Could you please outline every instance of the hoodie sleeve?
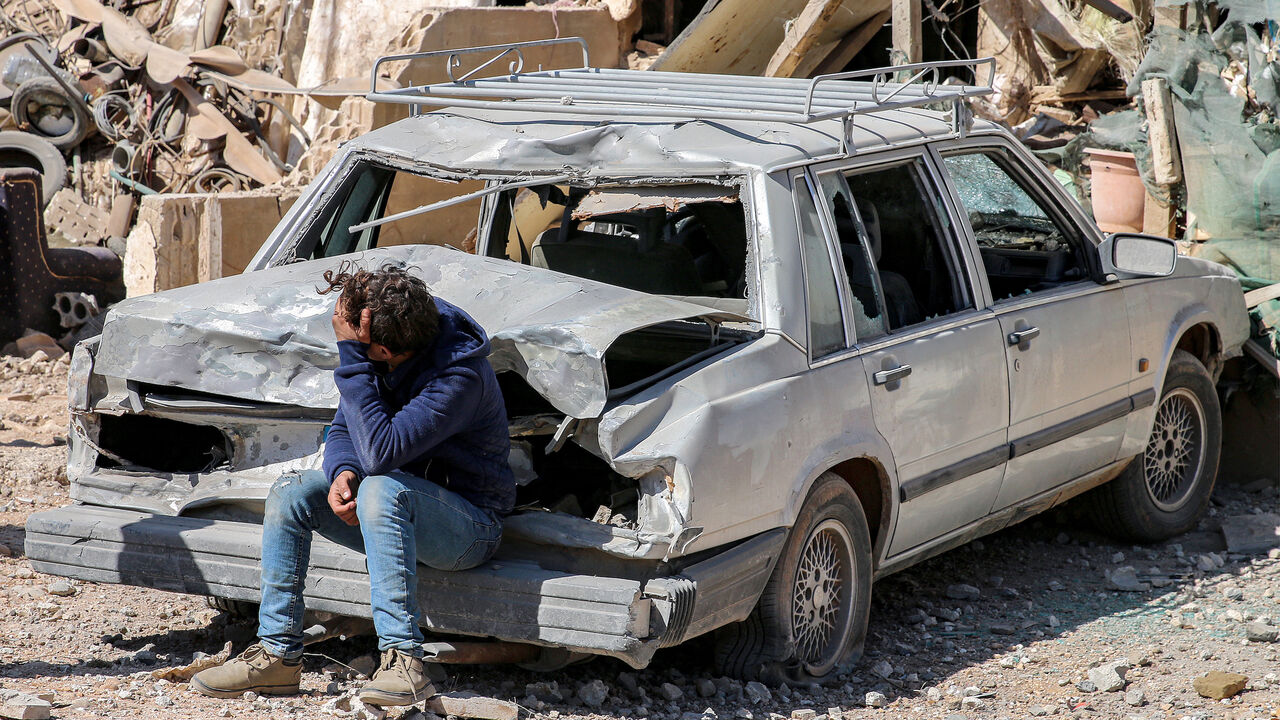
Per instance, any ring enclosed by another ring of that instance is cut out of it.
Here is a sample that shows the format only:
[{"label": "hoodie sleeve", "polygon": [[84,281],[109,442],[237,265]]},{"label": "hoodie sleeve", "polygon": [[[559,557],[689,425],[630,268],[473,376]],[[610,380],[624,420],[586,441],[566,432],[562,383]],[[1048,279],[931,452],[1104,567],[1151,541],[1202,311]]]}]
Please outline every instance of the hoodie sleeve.
[{"label": "hoodie sleeve", "polygon": [[422,455],[469,424],[482,397],[482,385],[479,375],[464,365],[455,365],[431,380],[399,412],[391,413],[379,394],[374,366],[367,356],[367,347],[355,341],[338,342],[340,364],[333,374],[340,393],[340,407],[355,457],[366,475],[376,475],[397,469]]},{"label": "hoodie sleeve", "polygon": [[345,470],[351,470],[359,481],[366,475],[361,467],[352,442],[341,406],[340,405],[326,437],[323,459],[323,469],[328,480],[332,484],[338,474]]}]

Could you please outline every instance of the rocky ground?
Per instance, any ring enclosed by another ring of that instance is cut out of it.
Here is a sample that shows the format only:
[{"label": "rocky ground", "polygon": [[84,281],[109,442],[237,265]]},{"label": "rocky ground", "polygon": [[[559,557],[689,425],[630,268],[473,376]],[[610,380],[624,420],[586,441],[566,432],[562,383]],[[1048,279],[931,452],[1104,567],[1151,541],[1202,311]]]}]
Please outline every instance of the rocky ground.
[{"label": "rocky ground", "polygon": [[[1232,516],[1278,511],[1276,488],[1244,478],[1222,478],[1210,515],[1196,532],[1156,547],[1118,545],[1095,533],[1071,506],[971,544],[877,583],[866,655],[856,668],[817,687],[765,688],[711,675],[709,642],[662,652],[647,670],[635,672],[612,660],[599,660],[543,675],[506,667],[450,667],[444,689],[467,690],[518,703],[524,716],[548,720],[573,717],[673,720],[757,720],[916,717],[972,720],[1045,716],[1081,718],[1274,718],[1280,715],[1280,644],[1274,641],[1280,617],[1280,551],[1228,554],[1219,528]],[[366,638],[320,643],[307,658],[302,697],[217,701],[189,692],[185,683],[156,679],[155,671],[188,664],[196,653],[215,653],[231,640],[237,652],[252,640],[253,624],[209,608],[203,599],[140,588],[69,581],[33,572],[22,553],[23,527],[27,514],[68,503],[65,473],[65,362],[0,359],[0,717],[22,709],[4,699],[13,690],[40,696],[51,703],[53,717],[298,718],[368,715],[346,695],[360,683],[335,660],[366,670],[372,666],[373,641]],[[1222,701],[1201,697],[1192,684],[1211,670],[1247,675],[1244,690]],[[417,715],[419,710],[394,710],[390,717]]]}]

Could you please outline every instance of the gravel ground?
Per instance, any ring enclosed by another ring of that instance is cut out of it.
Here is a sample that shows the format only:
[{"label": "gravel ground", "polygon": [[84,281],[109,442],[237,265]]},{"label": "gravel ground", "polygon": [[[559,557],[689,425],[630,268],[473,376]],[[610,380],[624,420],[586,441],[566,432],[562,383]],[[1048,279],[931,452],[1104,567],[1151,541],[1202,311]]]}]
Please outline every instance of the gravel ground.
[{"label": "gravel ground", "polygon": [[[711,644],[704,640],[660,653],[648,669],[636,672],[613,660],[597,660],[543,675],[507,667],[450,667],[441,689],[467,690],[519,703],[526,718],[650,718],[654,720],[755,720],[917,717],[968,720],[1046,716],[1085,718],[1274,718],[1280,715],[1280,643],[1248,640],[1249,628],[1265,637],[1280,624],[1280,553],[1228,554],[1219,528],[1227,517],[1277,511],[1276,488],[1244,478],[1221,478],[1210,515],[1195,532],[1155,547],[1120,546],[1092,532],[1076,508],[1064,508],[928,561],[877,583],[865,658],[850,672],[828,680],[823,686],[767,689],[711,675]],[[306,660],[302,696],[282,699],[214,700],[189,692],[186,685],[154,679],[152,671],[188,663],[196,652],[215,653],[230,640],[237,652],[252,641],[255,624],[209,608],[203,599],[140,588],[69,581],[33,572],[22,554],[23,525],[29,513],[68,503],[65,473],[65,364],[0,358],[0,706],[9,691],[39,694],[52,703],[53,717],[163,717],[168,718],[373,716],[348,702],[346,693],[360,685],[334,659],[355,666],[369,665],[376,647],[370,638],[322,642]],[[1215,670],[1248,676],[1246,690],[1221,702],[1198,696],[1194,679]],[[412,710],[393,710],[388,717],[418,716]]]}]

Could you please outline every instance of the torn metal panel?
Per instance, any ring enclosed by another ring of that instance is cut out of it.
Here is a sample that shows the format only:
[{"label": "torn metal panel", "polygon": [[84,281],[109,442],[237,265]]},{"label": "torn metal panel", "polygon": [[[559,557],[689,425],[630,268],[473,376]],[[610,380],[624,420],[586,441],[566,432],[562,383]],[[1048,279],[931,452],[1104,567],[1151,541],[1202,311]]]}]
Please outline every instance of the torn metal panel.
[{"label": "torn metal panel", "polygon": [[[389,263],[405,266],[423,278],[432,292],[469,312],[490,333],[495,371],[516,371],[557,409],[572,417],[594,418],[604,410],[609,390],[603,360],[604,353],[621,334],[668,321],[699,318],[711,322],[750,320],[744,316],[495,259],[479,257],[437,246],[403,246],[370,251],[352,256],[292,264],[128,300],[109,312],[95,364],[96,373],[157,385],[178,387],[245,399],[315,408],[336,408],[338,398],[331,371],[336,365],[336,345],[330,321],[334,297],[317,295],[314,288],[324,270],[336,268],[343,259],[353,259],[370,268]],[[210,307],[209,297],[225,298],[225,302]]]},{"label": "torn metal panel", "polygon": [[579,220],[604,215],[633,212],[658,208],[663,208],[669,212],[675,212],[690,204],[706,202],[732,203],[738,201],[738,193],[734,189],[716,185],[702,184],[692,184],[672,187],[643,187],[600,189],[592,191],[578,203],[572,214],[573,219]]}]

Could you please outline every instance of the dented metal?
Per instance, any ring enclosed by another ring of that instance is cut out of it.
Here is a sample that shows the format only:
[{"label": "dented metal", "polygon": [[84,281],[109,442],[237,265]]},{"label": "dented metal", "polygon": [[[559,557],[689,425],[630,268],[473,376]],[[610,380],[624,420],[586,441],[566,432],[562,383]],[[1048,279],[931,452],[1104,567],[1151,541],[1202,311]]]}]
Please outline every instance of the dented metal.
[{"label": "dented metal", "polygon": [[[341,258],[296,263],[121,302],[109,315],[94,365],[99,374],[160,386],[209,392],[236,398],[312,408],[337,408],[337,391],[331,377],[337,359],[330,317],[335,298],[314,292],[318,277],[348,259],[373,268],[389,263],[404,266],[422,278],[433,293],[461,307],[478,320],[490,335],[495,371],[516,371],[565,415],[582,418],[597,417],[606,405],[609,389],[602,356],[614,340],[630,331],[674,320],[750,321],[742,315],[638,292],[436,246],[405,246],[373,250]],[[210,307],[205,300],[210,297],[230,299]]]}]

